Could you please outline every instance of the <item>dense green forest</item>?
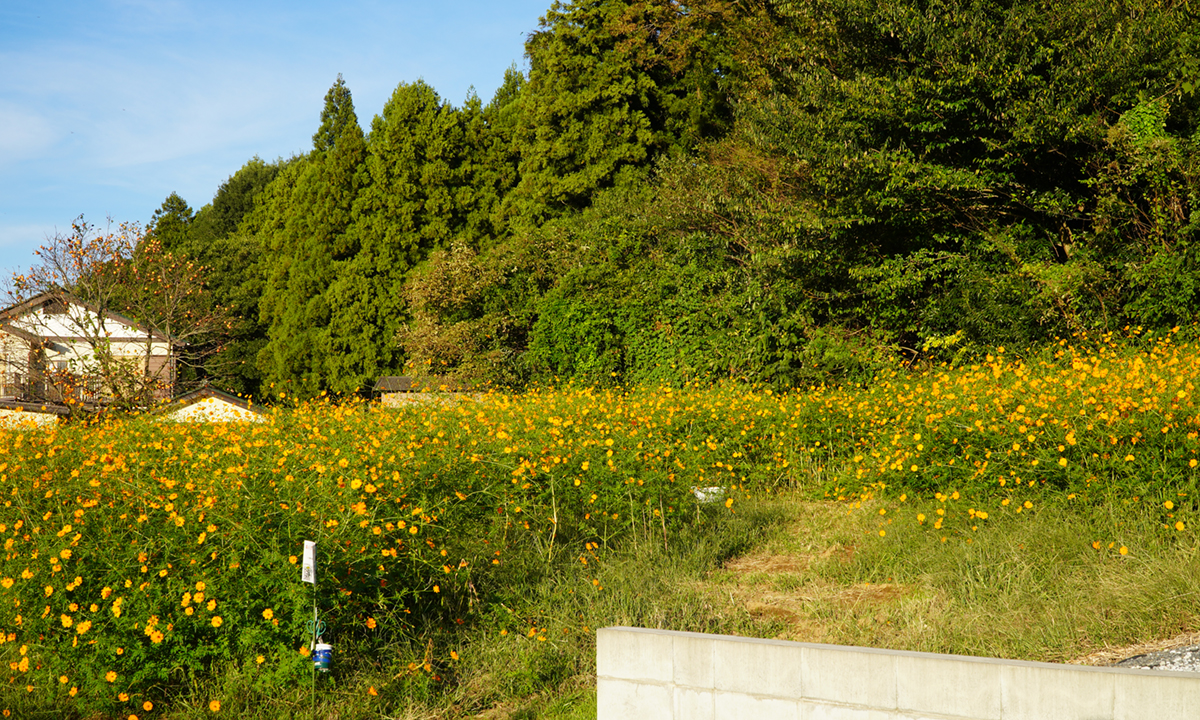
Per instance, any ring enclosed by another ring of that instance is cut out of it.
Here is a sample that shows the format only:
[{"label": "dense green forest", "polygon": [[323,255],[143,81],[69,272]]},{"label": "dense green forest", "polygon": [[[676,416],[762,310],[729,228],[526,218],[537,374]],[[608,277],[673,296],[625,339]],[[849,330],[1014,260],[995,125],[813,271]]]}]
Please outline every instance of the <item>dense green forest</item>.
[{"label": "dense green forest", "polygon": [[1200,29],[1187,2],[839,0],[581,0],[554,3],[526,41],[528,71],[511,70],[490,102],[472,96],[456,107],[423,82],[402,82],[365,132],[343,79],[330,87],[309,152],[273,163],[254,158],[232,175],[198,212],[173,193],[154,214],[148,233],[170,251],[204,263],[212,297],[238,320],[201,371],[219,386],[259,396],[354,392],[407,366],[477,382],[519,386],[532,382],[632,383],[732,376],[782,386],[832,379],[859,379],[898,356],[951,358],[983,345],[1035,343],[1065,334],[1192,324],[1200,307]]}]

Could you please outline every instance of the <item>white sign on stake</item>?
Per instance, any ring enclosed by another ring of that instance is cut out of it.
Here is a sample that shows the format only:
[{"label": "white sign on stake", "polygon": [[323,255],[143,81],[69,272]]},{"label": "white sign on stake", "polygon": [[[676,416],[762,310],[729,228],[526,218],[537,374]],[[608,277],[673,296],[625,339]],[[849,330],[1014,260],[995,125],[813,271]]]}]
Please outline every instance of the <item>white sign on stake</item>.
[{"label": "white sign on stake", "polygon": [[315,585],[315,541],[304,541],[302,575],[302,582],[311,583]]}]

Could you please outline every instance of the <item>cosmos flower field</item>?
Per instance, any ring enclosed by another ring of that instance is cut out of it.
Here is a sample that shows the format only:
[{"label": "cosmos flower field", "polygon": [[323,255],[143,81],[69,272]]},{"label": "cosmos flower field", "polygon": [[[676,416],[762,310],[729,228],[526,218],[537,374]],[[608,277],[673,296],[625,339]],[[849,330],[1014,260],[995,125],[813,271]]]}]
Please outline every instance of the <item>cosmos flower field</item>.
[{"label": "cosmos flower field", "polygon": [[[730,382],[625,389],[559,388],[398,409],[324,400],[273,409],[267,423],[188,425],[137,417],[61,425],[53,430],[0,430],[0,709],[9,717],[27,707],[70,707],[108,717],[156,717],[183,698],[207,714],[230,713],[216,679],[233,668],[262,688],[302,685],[310,678],[309,630],[315,599],[345,657],[386,658],[398,687],[419,675],[431,683],[453,684],[456,664],[472,649],[454,643],[452,630],[495,620],[489,611],[515,572],[540,558],[566,556],[585,565],[604,563],[604,550],[636,536],[667,538],[683,524],[738,511],[740,504],[787,488],[879,516],[868,542],[888,543],[898,530],[935,533],[948,541],[969,537],[999,516],[1033,515],[1049,505],[1139,503],[1169,539],[1192,542],[1200,426],[1195,394],[1200,348],[1170,333],[1160,338],[1083,338],[1025,354],[1001,348],[962,366],[895,367],[865,386],[815,387],[782,392]],[[300,583],[299,557],[305,539],[318,542],[317,586]],[[549,631],[535,620],[514,619],[504,630],[535,643]],[[1089,537],[1097,552],[1136,553],[1126,540]],[[721,488],[712,502],[697,503],[696,488]],[[419,656],[385,650],[421,646]]]}]

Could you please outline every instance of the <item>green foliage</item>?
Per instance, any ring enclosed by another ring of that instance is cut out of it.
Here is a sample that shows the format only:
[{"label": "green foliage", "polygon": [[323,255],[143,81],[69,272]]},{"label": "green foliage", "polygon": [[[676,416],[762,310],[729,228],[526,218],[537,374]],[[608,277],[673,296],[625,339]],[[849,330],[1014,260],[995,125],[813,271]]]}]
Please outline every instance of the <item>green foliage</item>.
[{"label": "green foliage", "polygon": [[521,113],[514,140],[520,159],[520,179],[508,201],[508,213],[530,223],[588,206],[595,191],[611,186],[622,168],[643,166],[672,146],[691,146],[720,127],[723,105],[713,87],[716,81],[705,45],[713,36],[712,18],[707,9],[689,13],[675,3],[662,1],[589,0],[566,4],[556,1],[541,20],[541,28],[527,39],[526,51],[530,64],[529,80],[521,92]]},{"label": "green foliage", "polygon": [[183,198],[173,191],[154,213],[147,228],[147,234],[158,240],[166,250],[174,252],[185,252],[190,249],[189,235],[195,218],[195,213]]},{"label": "green foliage", "polygon": [[325,104],[321,114],[321,123],[319,129],[313,136],[313,149],[315,153],[327,153],[338,150],[347,137],[354,135],[358,122],[350,92],[339,72],[337,79],[325,96]]},{"label": "green foliage", "polygon": [[[378,376],[398,372],[404,356],[393,340],[408,316],[402,290],[407,273],[432,252],[458,239],[473,246],[487,245],[502,229],[495,212],[501,197],[515,181],[515,161],[508,143],[514,121],[513,107],[523,82],[519,74],[512,73],[487,109],[472,97],[461,111],[443,102],[434,90],[423,82],[399,85],[381,114],[375,117],[366,144],[356,124],[345,124],[349,92],[336,85],[327,101],[319,144],[327,149],[303,160],[305,169],[293,180],[280,175],[269,189],[278,195],[257,214],[255,231],[274,256],[264,267],[266,278],[262,307],[269,338],[258,358],[267,379],[279,389],[310,396],[325,390],[351,392],[370,386]],[[331,145],[331,133],[341,127],[346,136]],[[330,218],[330,224],[313,227],[309,219]],[[313,210],[311,203],[334,205],[327,210]]]},{"label": "green foliage", "polygon": [[[1165,103],[1145,100],[1110,132],[1104,128],[1119,118],[1091,100],[1097,92],[1122,104],[1136,94],[1130,87],[1166,82],[1178,47],[1163,41],[1186,21],[1179,12],[1151,11],[1131,17],[1123,10],[1076,3],[1049,17],[1031,8],[922,8],[906,3],[866,5],[848,2],[748,12],[729,24],[730,45],[758,64],[761,75],[746,70],[737,128],[699,157],[664,166],[655,213],[664,227],[720,237],[727,273],[736,272],[780,331],[791,322],[802,338],[810,328],[837,325],[855,337],[867,332],[869,346],[923,347],[926,339],[961,334],[967,343],[1026,342],[1059,332],[1114,325],[1125,310],[1159,326],[1183,316],[1187,295],[1171,310],[1149,311],[1146,302],[1161,308],[1176,277],[1159,271],[1183,267],[1177,260],[1161,265],[1146,256],[1178,252],[1183,245],[1145,246],[1141,258],[1130,255],[1134,231],[1181,240],[1195,232],[1183,221],[1189,214],[1190,146],[1166,138]],[[1132,162],[1112,159],[1130,122],[1149,140],[1126,143]],[[782,330],[755,355],[765,361],[774,348],[795,347]],[[1172,121],[1178,132],[1191,133],[1196,123],[1190,109]],[[741,32],[755,32],[766,46],[753,51]],[[1116,44],[1100,45],[1091,39],[1098,28]],[[1089,35],[1063,31],[1066,27],[1087,27]],[[787,366],[765,363],[777,375]]]},{"label": "green foliage", "polygon": [[516,184],[519,158],[513,138],[521,112],[520,97],[525,84],[525,76],[514,68],[506,70],[504,82],[487,105],[481,108],[477,97],[472,96],[461,111],[463,115],[466,153],[462,170],[471,191],[462,196],[466,215],[462,234],[473,244],[484,247],[496,244],[504,238],[508,229],[502,213],[503,200]]},{"label": "green foliage", "polygon": [[[457,242],[449,248],[435,251],[423,265],[408,278],[403,292],[411,319],[398,331],[397,342],[408,352],[408,366],[441,375],[448,374],[472,383],[514,383],[520,380],[512,362],[525,330],[517,324],[521,312],[510,305],[518,296],[507,284],[516,282],[529,271],[520,258],[493,253],[483,258],[465,243]],[[500,307],[493,305],[498,297],[507,304]]]},{"label": "green foliage", "polygon": [[1135,142],[1142,145],[1146,145],[1155,140],[1161,140],[1167,138],[1166,125],[1167,108],[1165,102],[1159,101],[1143,101],[1121,115],[1119,122],[1132,136]]},{"label": "green foliage", "polygon": [[266,328],[259,320],[259,305],[263,290],[263,280],[257,271],[262,259],[260,239],[251,233],[236,232],[214,240],[211,244],[210,258],[206,273],[206,281],[215,303],[226,310],[231,320],[228,337],[205,361],[204,372],[213,384],[227,391],[244,396],[260,396],[262,377],[256,363],[256,358],[266,341]]},{"label": "green foliage", "polygon": [[[488,105],[473,96],[455,109],[422,82],[400,84],[364,139],[343,81],[331,88],[311,152],[285,176],[256,163],[191,220],[185,202],[161,223],[192,223],[187,240],[238,258],[260,253],[257,277],[215,282],[240,303],[261,292],[259,324],[247,322],[234,365],[256,347],[263,380],[305,395],[358,389],[412,361],[480,379],[519,383],[567,376],[598,383],[744,376],[781,386],[866,378],[889,353],[920,353],[947,337],[959,337],[954,351],[1138,324],[1165,328],[1194,319],[1199,98],[1193,93],[1200,46],[1186,10],[1146,3],[1122,6],[1079,0],[1054,7],[984,2],[969,6],[852,0],[815,4],[592,0],[552,5],[527,43],[528,77],[512,68]],[[242,243],[228,240],[233,217],[245,217]],[[245,371],[237,381],[250,388],[260,379]],[[261,198],[249,215],[243,197]]]},{"label": "green foliage", "polygon": [[256,156],[220,185],[210,206],[203,207],[197,217],[197,223],[204,222],[209,225],[213,238],[223,238],[232,235],[238,228],[243,218],[253,210],[255,199],[280,171],[283,162],[267,163]]},{"label": "green foliage", "polygon": [[[348,90],[340,77],[327,94],[320,131],[314,136],[314,151],[309,157],[293,162],[268,186],[256,224],[264,250],[263,274],[266,280],[260,303],[261,321],[268,327],[267,340],[257,358],[265,383],[303,395],[315,395],[338,380],[330,375],[329,363],[333,357],[332,322],[336,310],[327,291],[339,278],[337,262],[353,255],[354,235],[348,232],[354,220],[353,205],[368,177],[365,168],[367,150],[364,135],[356,119]],[[350,377],[339,382],[352,384],[360,378]]]},{"label": "green foliage", "polygon": [[[396,255],[392,261],[400,275],[424,256],[431,248],[447,244],[461,226],[467,203],[463,198],[473,190],[463,172],[464,159],[468,149],[464,144],[464,125],[462,113],[443,103],[435,91],[422,81],[412,84],[401,83],[372,125],[366,169],[371,180],[356,205],[357,222],[353,236],[360,242],[375,242],[376,246],[366,251],[369,256],[388,249]],[[345,255],[355,254],[356,248],[349,248]]]}]

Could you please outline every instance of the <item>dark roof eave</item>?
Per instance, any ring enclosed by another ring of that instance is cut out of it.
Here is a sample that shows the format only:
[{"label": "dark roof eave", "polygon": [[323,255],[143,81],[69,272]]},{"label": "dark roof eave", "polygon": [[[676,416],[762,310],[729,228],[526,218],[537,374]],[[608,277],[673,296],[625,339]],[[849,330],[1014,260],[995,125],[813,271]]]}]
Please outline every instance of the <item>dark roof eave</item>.
[{"label": "dark roof eave", "polygon": [[70,416],[71,410],[68,406],[52,403],[42,403],[12,400],[0,400],[0,409],[19,410],[26,412],[45,414],[53,414],[61,416]]}]

